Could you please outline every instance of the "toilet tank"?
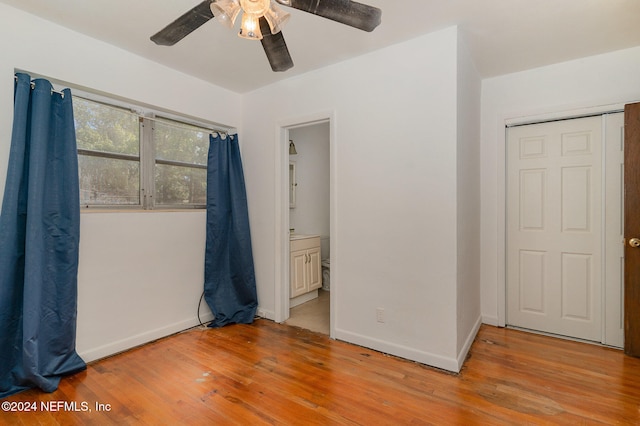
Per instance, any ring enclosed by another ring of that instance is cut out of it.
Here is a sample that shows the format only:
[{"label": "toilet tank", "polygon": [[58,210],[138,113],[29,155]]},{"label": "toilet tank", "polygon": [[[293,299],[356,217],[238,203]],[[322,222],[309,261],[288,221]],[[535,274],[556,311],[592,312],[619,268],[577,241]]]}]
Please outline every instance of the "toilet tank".
[{"label": "toilet tank", "polygon": [[329,236],[321,236],[321,258],[324,259],[329,259],[330,257],[330,240]]}]

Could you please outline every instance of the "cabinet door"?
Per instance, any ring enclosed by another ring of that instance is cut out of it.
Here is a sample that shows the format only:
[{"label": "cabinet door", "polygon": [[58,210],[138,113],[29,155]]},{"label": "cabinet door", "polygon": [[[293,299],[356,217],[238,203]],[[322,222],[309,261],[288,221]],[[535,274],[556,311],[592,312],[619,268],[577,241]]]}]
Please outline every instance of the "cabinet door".
[{"label": "cabinet door", "polygon": [[308,292],[319,288],[322,286],[321,259],[320,247],[311,249],[307,250],[308,260],[308,265],[307,263],[308,271],[308,276],[307,274],[308,282]]},{"label": "cabinet door", "polygon": [[291,252],[290,267],[290,298],[298,296],[307,292],[308,290],[305,281],[306,276],[307,260],[306,250],[297,251]]}]

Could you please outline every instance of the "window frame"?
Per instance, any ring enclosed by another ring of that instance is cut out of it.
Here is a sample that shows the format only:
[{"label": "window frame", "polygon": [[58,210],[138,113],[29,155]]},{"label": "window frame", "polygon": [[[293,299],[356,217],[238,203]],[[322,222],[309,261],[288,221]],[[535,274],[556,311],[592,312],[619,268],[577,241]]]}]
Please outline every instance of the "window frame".
[{"label": "window frame", "polygon": [[159,204],[155,202],[155,184],[156,166],[161,165],[166,165],[206,171],[207,165],[174,160],[157,159],[154,139],[156,122],[161,122],[165,125],[183,128],[189,130],[194,128],[209,134],[221,133],[226,134],[234,134],[235,129],[215,123],[195,119],[184,115],[165,112],[147,107],[143,107],[127,102],[123,102],[116,99],[72,89],[72,97],[114,108],[118,108],[130,112],[138,117],[139,129],[139,156],[78,148],[78,156],[92,157],[131,161],[137,161],[139,165],[139,199],[137,204],[80,204],[81,210],[132,210],[141,211],[154,210],[158,211],[167,210],[201,210],[206,208],[206,204],[179,203],[171,204]]}]

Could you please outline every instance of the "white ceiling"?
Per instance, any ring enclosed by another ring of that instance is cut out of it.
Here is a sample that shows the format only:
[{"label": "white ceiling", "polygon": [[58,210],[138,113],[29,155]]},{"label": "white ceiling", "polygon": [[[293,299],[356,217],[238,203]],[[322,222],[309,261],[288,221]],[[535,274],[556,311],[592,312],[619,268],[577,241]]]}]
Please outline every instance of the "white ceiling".
[{"label": "white ceiling", "polygon": [[480,74],[484,78],[606,52],[640,45],[640,0],[363,0],[363,2],[382,9],[382,24],[372,33],[363,32],[310,14],[287,8],[292,16],[283,33],[296,66],[284,73],[272,72],[259,42],[242,39],[213,19],[172,47],[156,46],[148,38],[202,0],[0,0],[4,3],[194,76],[235,92],[244,93],[268,84],[354,57],[392,44],[457,24],[465,33],[473,57]]}]

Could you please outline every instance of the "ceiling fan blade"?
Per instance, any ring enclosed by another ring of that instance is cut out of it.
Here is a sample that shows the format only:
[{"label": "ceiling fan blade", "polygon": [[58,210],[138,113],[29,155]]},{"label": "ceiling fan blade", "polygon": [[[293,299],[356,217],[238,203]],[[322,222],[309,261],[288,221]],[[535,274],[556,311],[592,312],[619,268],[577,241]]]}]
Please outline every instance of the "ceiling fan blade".
[{"label": "ceiling fan blade", "polygon": [[166,46],[172,46],[178,42],[205,23],[214,17],[210,7],[214,0],[205,0],[175,20],[150,38],[155,44]]},{"label": "ceiling fan blade", "polygon": [[285,0],[277,2],[285,5],[347,25],[369,32],[373,31],[381,22],[382,11],[378,8],[356,2],[349,0]]},{"label": "ceiling fan blade", "polygon": [[275,34],[271,34],[271,30],[267,21],[264,17],[259,18],[260,28],[263,35],[261,42],[269,62],[273,71],[278,72],[283,72],[293,67],[293,62],[281,31]]}]

